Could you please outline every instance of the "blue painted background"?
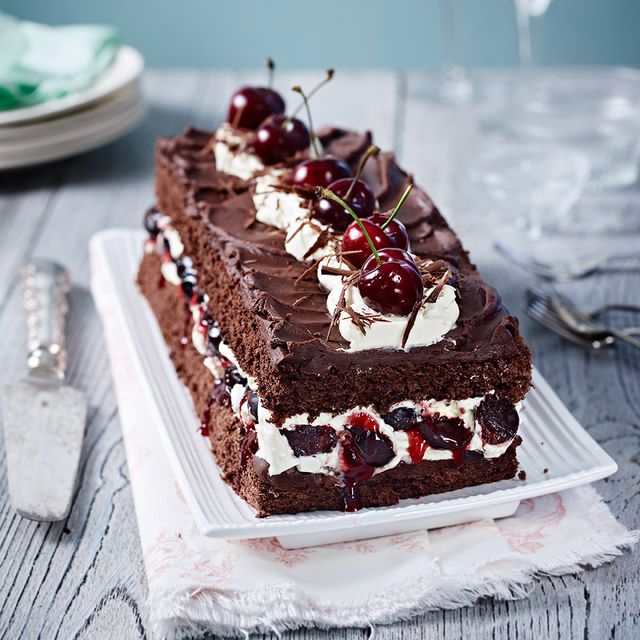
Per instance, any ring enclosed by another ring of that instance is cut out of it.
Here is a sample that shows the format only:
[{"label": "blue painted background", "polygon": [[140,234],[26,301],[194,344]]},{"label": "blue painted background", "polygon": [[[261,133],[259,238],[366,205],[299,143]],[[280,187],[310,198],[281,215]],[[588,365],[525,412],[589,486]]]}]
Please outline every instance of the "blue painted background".
[{"label": "blue painted background", "polygon": [[[77,22],[101,22],[116,25],[124,40],[142,50],[149,66],[179,66],[245,68],[261,66],[265,57],[270,54],[282,67],[297,68],[307,67],[429,69],[437,68],[442,60],[442,0],[174,0],[0,0],[0,8],[19,17],[57,24]],[[534,50],[540,64],[594,63],[640,65],[640,0],[553,0],[547,15],[534,24]],[[454,0],[458,13],[456,45],[459,60],[468,67],[504,66],[517,64],[517,44],[513,0]]]}]

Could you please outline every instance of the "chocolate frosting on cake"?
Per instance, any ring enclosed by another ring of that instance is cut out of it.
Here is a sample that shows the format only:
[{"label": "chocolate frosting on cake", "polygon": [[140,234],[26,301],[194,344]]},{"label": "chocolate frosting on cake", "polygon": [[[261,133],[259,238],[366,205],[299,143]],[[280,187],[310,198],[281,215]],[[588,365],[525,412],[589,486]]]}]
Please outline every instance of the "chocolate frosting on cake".
[{"label": "chocolate frosting on cake", "polygon": [[[327,367],[342,368],[355,358],[366,358],[369,363],[406,359],[406,353],[386,349],[356,354],[343,351],[349,345],[334,332],[330,343],[325,342],[330,320],[326,307],[326,293],[320,289],[314,272],[296,284],[297,280],[308,266],[297,261],[284,250],[284,232],[251,220],[255,211],[252,200],[253,191],[249,183],[229,175],[216,172],[210,153],[199,153],[208,145],[211,134],[190,129],[169,143],[175,152],[171,157],[190,182],[192,202],[198,213],[209,221],[214,232],[225,240],[227,262],[243,283],[243,294],[249,307],[256,311],[272,346],[278,350],[277,359],[307,360],[317,374]],[[457,277],[461,313],[457,326],[440,342],[432,346],[412,349],[412,358],[423,352],[431,360],[443,357],[447,359],[483,358],[513,351],[518,321],[508,314],[495,290],[482,281],[456,236],[448,226],[431,200],[421,188],[415,188],[399,214],[408,231],[413,252],[422,257],[447,260]],[[391,208],[412,178],[398,168],[393,153],[383,153],[367,162],[363,177],[373,189],[383,211]],[[370,143],[371,134],[357,135],[334,129],[322,131],[320,138],[332,155],[354,164]]]},{"label": "chocolate frosting on cake", "polygon": [[[529,352],[519,335],[517,320],[508,313],[496,291],[483,281],[459,241],[427,194],[418,187],[414,188],[399,215],[409,234],[412,251],[420,257],[445,260],[451,267],[456,283],[460,313],[456,327],[435,345],[413,348],[410,352],[388,349],[347,352],[348,345],[335,330],[329,343],[326,338],[331,320],[326,307],[326,292],[319,287],[315,271],[299,280],[309,265],[299,262],[284,250],[285,232],[255,221],[252,183],[216,171],[212,150],[212,133],[189,128],[177,137],[161,139],[156,150],[159,170],[180,184],[181,202],[175,202],[169,190],[158,184],[159,206],[175,219],[173,223],[198,254],[191,256],[198,268],[208,270],[211,278],[220,265],[211,263],[214,255],[238,286],[235,292],[257,319],[252,325],[258,329],[268,350],[272,365],[284,377],[298,379],[302,376],[355,376],[358,371],[390,368],[397,371],[402,367],[407,377],[427,367],[453,367],[498,360],[498,369],[517,355],[520,361],[517,389],[511,392],[514,401],[521,399],[528,387]],[[398,167],[393,154],[384,152],[367,161],[363,177],[376,193],[382,212],[393,207],[412,178]],[[326,151],[354,167],[371,142],[371,133],[358,134],[330,127],[318,133]],[[407,393],[418,394],[420,385],[409,382],[394,388],[375,390],[381,404],[407,399]],[[356,399],[359,393],[336,395],[336,408]],[[241,366],[260,380],[260,373],[248,356]],[[241,357],[243,352],[236,335],[224,337]],[[483,393],[496,385],[486,378],[473,389]],[[461,379],[473,374],[473,369],[460,370],[456,376]],[[200,282],[213,299],[206,277]],[[177,207],[187,215],[173,216]],[[225,321],[222,317],[221,328],[225,332]],[[358,392],[365,397],[365,388]]]}]

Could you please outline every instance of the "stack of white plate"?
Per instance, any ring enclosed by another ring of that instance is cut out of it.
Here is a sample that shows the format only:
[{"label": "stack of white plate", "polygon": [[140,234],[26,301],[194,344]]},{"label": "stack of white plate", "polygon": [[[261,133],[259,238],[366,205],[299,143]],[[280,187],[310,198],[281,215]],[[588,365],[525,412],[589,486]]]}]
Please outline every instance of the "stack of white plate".
[{"label": "stack of white plate", "polygon": [[84,91],[42,104],[6,111],[0,111],[0,169],[11,169],[63,158],[98,147],[127,133],[142,119],[144,109],[140,86],[140,80],[144,65],[142,57],[135,49],[124,45],[118,52],[113,62],[94,85]]}]

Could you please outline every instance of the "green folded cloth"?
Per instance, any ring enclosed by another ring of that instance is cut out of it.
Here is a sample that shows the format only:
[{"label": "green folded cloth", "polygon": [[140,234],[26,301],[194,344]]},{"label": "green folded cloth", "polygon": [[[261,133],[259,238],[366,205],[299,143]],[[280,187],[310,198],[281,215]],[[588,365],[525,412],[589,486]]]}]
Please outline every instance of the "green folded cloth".
[{"label": "green folded cloth", "polygon": [[91,86],[111,63],[121,43],[114,29],[105,26],[83,25],[54,27],[18,20],[0,11],[0,111],[41,103],[77,92]]}]

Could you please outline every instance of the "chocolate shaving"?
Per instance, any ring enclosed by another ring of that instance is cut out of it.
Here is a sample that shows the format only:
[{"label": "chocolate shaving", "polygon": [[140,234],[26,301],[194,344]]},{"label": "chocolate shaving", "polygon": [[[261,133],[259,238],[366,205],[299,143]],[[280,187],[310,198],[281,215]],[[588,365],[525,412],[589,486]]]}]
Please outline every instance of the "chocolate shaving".
[{"label": "chocolate shaving", "polygon": [[296,307],[303,302],[311,298],[313,296],[307,295],[303,295],[295,300],[292,304],[293,307]]},{"label": "chocolate shaving", "polygon": [[326,245],[329,241],[332,235],[330,230],[327,228],[321,231],[313,245],[307,250],[303,256],[303,261],[312,255],[318,250]]},{"label": "chocolate shaving", "polygon": [[209,140],[196,155],[202,156],[206,156],[214,152],[214,148],[217,141],[215,135],[212,135]]},{"label": "chocolate shaving", "polygon": [[447,269],[440,279],[436,285],[425,299],[425,303],[432,303],[436,302],[443,288],[447,282],[451,274],[449,269]]},{"label": "chocolate shaving", "polygon": [[413,328],[419,312],[423,305],[436,302],[443,288],[449,279],[451,275],[450,269],[446,267],[445,261],[437,261],[428,266],[432,266],[440,263],[439,268],[445,267],[445,271],[440,277],[435,286],[431,291],[428,296],[425,296],[415,304],[408,319],[401,341],[401,347],[404,349]]},{"label": "chocolate shaving", "polygon": [[352,323],[365,335],[368,328],[375,322],[388,322],[390,321],[378,314],[372,313],[362,313],[357,311],[350,306],[346,304],[346,294],[347,288],[353,284],[359,276],[359,271],[349,275],[343,282],[342,288],[331,321],[328,333],[326,339],[327,343],[330,339],[331,334],[338,321],[342,311],[346,312],[349,316]]},{"label": "chocolate shaving", "polygon": [[375,322],[388,322],[390,321],[378,314],[371,314],[358,312],[350,306],[346,306],[344,310],[350,317],[352,323],[360,330],[363,335],[366,335],[366,330]]},{"label": "chocolate shaving", "polygon": [[417,301],[413,308],[409,317],[402,337],[401,344],[402,349],[404,349],[407,341],[415,323],[418,313],[423,304],[424,300],[422,299]]},{"label": "chocolate shaving", "polygon": [[307,187],[303,185],[295,185],[281,181],[274,185],[277,189],[277,191],[285,193],[291,193],[297,195],[302,198],[307,200],[311,200],[315,198],[315,192],[314,188]]},{"label": "chocolate shaving", "polygon": [[306,221],[302,221],[295,230],[294,232],[289,235],[288,235],[286,239],[290,240],[294,238],[302,229],[303,227],[306,223]]},{"label": "chocolate shaving", "polygon": [[340,314],[346,307],[346,295],[347,287],[357,279],[358,274],[356,273],[345,279],[343,282],[339,298],[333,313],[331,321],[325,341],[329,341],[333,330],[339,318]]},{"label": "chocolate shaving", "polygon": [[320,258],[311,265],[297,277],[294,283],[294,286],[298,286],[298,284],[302,281],[309,275],[315,271],[323,258]]},{"label": "chocolate shaving", "polygon": [[349,276],[355,272],[352,270],[342,269],[334,267],[327,265],[323,265],[320,272],[334,275]]}]

